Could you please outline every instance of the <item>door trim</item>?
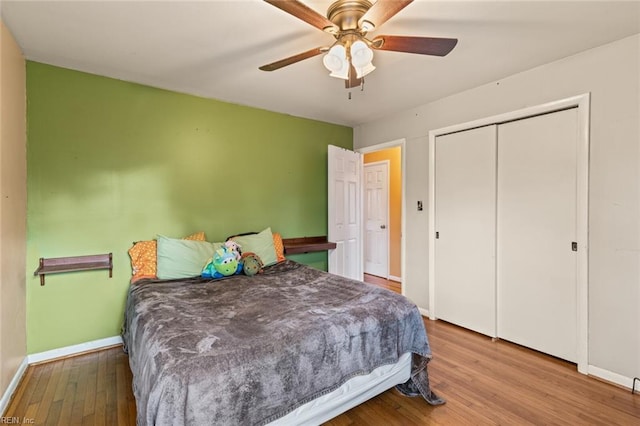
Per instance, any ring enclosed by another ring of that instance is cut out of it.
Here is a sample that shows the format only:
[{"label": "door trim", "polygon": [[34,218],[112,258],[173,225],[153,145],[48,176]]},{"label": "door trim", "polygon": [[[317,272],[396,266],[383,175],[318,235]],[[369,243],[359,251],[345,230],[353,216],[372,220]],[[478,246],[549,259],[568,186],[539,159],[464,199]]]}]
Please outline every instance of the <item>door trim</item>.
[{"label": "door trim", "polygon": [[[356,152],[364,154],[398,146],[402,147],[401,148],[401,203],[402,210],[401,215],[401,294],[405,296],[406,268],[406,237],[406,214],[407,210],[406,187],[406,139],[402,138],[387,142],[356,149]],[[364,263],[364,259],[362,259],[362,263]]]},{"label": "door trim", "polygon": [[435,246],[435,141],[438,136],[493,124],[499,124],[507,122],[576,107],[578,108],[577,192],[576,221],[578,245],[577,260],[577,368],[580,373],[588,374],[588,307],[588,223],[589,165],[590,93],[580,95],[546,103],[472,121],[429,131],[429,138],[428,189],[429,193],[428,204],[428,273],[429,307],[430,319],[435,320]]}]

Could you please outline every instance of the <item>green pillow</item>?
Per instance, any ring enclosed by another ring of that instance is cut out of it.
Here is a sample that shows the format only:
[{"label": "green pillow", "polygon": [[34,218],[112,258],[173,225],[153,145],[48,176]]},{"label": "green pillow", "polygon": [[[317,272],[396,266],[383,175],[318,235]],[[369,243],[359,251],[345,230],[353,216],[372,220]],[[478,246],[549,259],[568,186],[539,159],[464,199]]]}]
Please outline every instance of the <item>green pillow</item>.
[{"label": "green pillow", "polygon": [[269,266],[277,263],[277,255],[275,250],[271,228],[270,227],[257,234],[233,237],[230,239],[240,245],[242,253],[252,252],[258,255],[264,264],[264,266]]},{"label": "green pillow", "polygon": [[222,246],[222,243],[212,243],[204,241],[197,241],[169,238],[158,234],[157,241],[157,276],[161,279],[169,279],[184,278],[196,276],[200,276],[203,267],[213,255],[216,249]]}]

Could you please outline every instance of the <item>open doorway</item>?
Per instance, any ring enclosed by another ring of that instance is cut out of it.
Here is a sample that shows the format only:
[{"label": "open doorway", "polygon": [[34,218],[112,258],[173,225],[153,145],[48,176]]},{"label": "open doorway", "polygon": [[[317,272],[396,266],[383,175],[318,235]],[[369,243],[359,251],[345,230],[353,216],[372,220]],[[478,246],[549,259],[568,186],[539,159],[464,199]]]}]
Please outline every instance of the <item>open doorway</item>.
[{"label": "open doorway", "polygon": [[363,153],[363,173],[362,196],[363,220],[363,259],[364,273],[403,283],[404,258],[404,246],[403,242],[404,228],[404,213],[403,204],[405,187],[404,176],[404,139],[358,149],[357,152]]}]

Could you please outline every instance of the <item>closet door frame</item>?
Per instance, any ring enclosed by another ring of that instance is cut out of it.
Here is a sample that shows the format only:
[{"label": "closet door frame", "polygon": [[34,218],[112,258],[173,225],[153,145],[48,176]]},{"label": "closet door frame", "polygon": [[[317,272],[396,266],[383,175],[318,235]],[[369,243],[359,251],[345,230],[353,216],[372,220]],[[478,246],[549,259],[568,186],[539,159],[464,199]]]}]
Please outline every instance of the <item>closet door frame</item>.
[{"label": "closet door frame", "polygon": [[436,305],[435,288],[437,284],[435,276],[435,147],[436,137],[451,133],[494,124],[498,124],[562,110],[577,107],[578,111],[577,185],[577,214],[576,218],[578,250],[577,254],[577,368],[580,373],[588,374],[588,219],[589,161],[590,93],[584,94],[481,119],[429,131],[429,162],[428,167],[429,175],[428,188],[429,192],[428,205],[428,258],[429,319],[435,320]]}]

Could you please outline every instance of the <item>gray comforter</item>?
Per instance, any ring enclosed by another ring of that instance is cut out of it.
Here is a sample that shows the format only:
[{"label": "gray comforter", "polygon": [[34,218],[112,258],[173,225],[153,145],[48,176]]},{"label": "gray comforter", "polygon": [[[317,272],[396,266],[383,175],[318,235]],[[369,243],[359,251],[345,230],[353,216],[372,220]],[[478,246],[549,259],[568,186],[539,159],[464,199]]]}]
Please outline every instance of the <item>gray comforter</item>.
[{"label": "gray comforter", "polygon": [[139,425],[265,424],[282,416],[299,406],[335,389],[353,376],[367,374],[379,366],[396,362],[405,352],[413,352],[412,378],[402,390],[408,393],[414,388],[433,404],[443,403],[429,389],[426,364],[431,356],[425,328],[419,310],[404,297],[386,290],[326,273],[286,260],[255,277],[237,276],[215,281],[196,279],[164,281],[145,280],[131,285],[126,306],[123,336],[133,375],[133,385]]}]

